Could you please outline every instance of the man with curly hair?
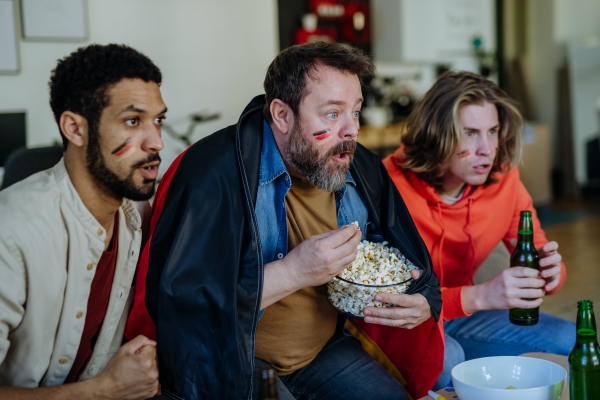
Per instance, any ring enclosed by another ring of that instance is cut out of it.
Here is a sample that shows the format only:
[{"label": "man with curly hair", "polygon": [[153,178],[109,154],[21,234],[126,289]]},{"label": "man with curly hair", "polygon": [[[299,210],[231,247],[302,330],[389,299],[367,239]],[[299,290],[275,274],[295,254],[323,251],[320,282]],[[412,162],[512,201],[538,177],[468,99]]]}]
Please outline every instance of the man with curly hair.
[{"label": "man with curly hair", "polygon": [[[124,327],[130,308],[133,279],[142,243],[142,222],[148,200],[153,194],[162,149],[161,124],[167,110],[160,93],[161,72],[146,56],[127,46],[110,44],[81,48],[59,61],[50,78],[50,104],[63,139],[64,157],[54,168],[36,174],[0,192],[0,365],[0,398],[21,399],[76,399],[109,398],[143,399],[154,396],[159,389],[155,342],[141,335],[122,345]],[[140,215],[133,201],[143,201]]]}]

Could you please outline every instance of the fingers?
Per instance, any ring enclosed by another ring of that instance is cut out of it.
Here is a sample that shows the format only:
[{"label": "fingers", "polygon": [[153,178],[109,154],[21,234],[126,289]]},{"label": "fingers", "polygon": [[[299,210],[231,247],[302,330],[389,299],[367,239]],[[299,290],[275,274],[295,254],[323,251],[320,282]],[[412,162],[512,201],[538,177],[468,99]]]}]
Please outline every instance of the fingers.
[{"label": "fingers", "polygon": [[512,297],[517,299],[521,299],[526,298],[531,299],[535,298],[535,299],[543,297],[545,295],[545,291],[542,289],[535,289],[526,288],[522,289],[516,289],[512,292],[510,297]]},{"label": "fingers", "polygon": [[125,351],[131,354],[137,354],[143,347],[148,346],[156,346],[156,342],[149,339],[143,335],[138,335],[137,337],[122,346],[123,351]]},{"label": "fingers", "polygon": [[560,275],[555,275],[553,279],[546,285],[544,289],[547,291],[550,291],[557,287],[560,282]]},{"label": "fingers", "polygon": [[547,257],[541,259],[539,263],[540,267],[550,266],[550,265],[554,264],[558,264],[562,260],[562,256],[558,253],[555,253]]},{"label": "fingers", "polygon": [[376,317],[372,317],[366,316],[364,319],[365,322],[375,324],[383,325],[393,327],[402,327],[409,322],[406,322],[408,321],[402,319],[398,320],[394,319],[389,319]]},{"label": "fingers", "polygon": [[410,270],[410,272],[411,277],[415,280],[418,280],[422,274],[422,271],[418,269],[417,269]]},{"label": "fingers", "polygon": [[556,265],[556,266],[542,270],[541,273],[542,278],[550,278],[554,276],[559,275],[560,277],[561,269],[562,269],[560,265]]},{"label": "fingers", "polygon": [[361,240],[362,235],[360,230],[354,230],[353,235],[349,237],[347,241],[340,245],[335,248],[332,253],[332,256],[339,259],[344,258],[351,254],[355,257],[357,251],[357,247]]},{"label": "fingers", "polygon": [[538,270],[532,268],[524,267],[513,267],[505,270],[504,269],[505,273],[507,273],[511,276],[517,278],[527,278],[529,277],[534,278],[538,278],[540,273]]},{"label": "fingers", "polygon": [[559,247],[557,242],[553,241],[551,241],[544,245],[542,248],[543,251],[548,252],[556,251],[558,248]]},{"label": "fingers", "polygon": [[322,239],[327,242],[328,247],[335,249],[342,245],[346,243],[352,238],[356,236],[357,232],[361,232],[355,224],[351,224],[341,228],[336,231],[332,231],[332,234]]},{"label": "fingers", "polygon": [[514,299],[511,303],[511,308],[515,308],[530,309],[539,307],[542,304],[543,300],[542,298],[538,298],[538,299],[530,301],[525,300],[521,299]]}]

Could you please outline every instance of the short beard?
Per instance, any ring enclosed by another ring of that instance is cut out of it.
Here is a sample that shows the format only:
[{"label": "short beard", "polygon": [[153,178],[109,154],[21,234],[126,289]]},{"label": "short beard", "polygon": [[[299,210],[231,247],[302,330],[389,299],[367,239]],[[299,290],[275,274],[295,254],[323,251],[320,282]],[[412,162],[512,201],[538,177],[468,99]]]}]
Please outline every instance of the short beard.
[{"label": "short beard", "polygon": [[[347,140],[334,147],[324,156],[320,160],[318,148],[304,135],[300,126],[300,122],[297,118],[297,122],[292,130],[290,138],[284,149],[286,161],[295,172],[306,177],[308,182],[322,190],[332,193],[341,190],[347,182],[347,173],[352,163],[355,151],[357,146],[355,141],[351,140]],[[337,164],[332,165],[330,161],[333,156],[344,152],[348,152],[349,158],[348,162],[341,164]]]},{"label": "short beard", "polygon": [[131,171],[125,179],[121,178],[108,167],[100,149],[99,136],[98,131],[94,128],[90,127],[89,134],[89,143],[86,151],[87,161],[87,168],[98,187],[110,196],[117,199],[121,199],[126,198],[135,201],[142,201],[149,200],[154,194],[155,189],[154,180],[144,178],[143,183],[141,187],[136,186],[133,180],[133,175],[136,169],[147,163],[154,161],[160,161],[160,156],[156,153],[152,153],[147,159],[137,162],[131,167]]}]

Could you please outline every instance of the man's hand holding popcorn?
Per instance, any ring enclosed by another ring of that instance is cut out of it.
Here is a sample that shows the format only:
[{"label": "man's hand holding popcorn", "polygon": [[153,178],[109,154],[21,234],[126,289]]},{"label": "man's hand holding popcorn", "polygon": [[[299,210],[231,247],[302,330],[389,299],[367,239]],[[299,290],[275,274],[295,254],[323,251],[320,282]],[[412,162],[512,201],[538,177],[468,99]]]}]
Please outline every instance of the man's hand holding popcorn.
[{"label": "man's hand holding popcorn", "polygon": [[[378,293],[375,297],[376,301],[388,303],[395,305],[397,307],[389,308],[368,307],[363,311],[365,315],[364,321],[369,323],[412,329],[432,317],[431,309],[425,297],[420,294],[412,294],[414,295],[402,294]],[[416,280],[420,278],[422,271],[413,268],[410,272],[413,279]]]},{"label": "man's hand holding popcorn", "polygon": [[357,252],[357,247],[361,240],[362,233],[356,224],[351,224],[332,231],[310,237],[302,242],[283,258],[265,265],[263,292],[261,307],[263,309],[285,297],[303,288],[325,284],[355,260]]}]

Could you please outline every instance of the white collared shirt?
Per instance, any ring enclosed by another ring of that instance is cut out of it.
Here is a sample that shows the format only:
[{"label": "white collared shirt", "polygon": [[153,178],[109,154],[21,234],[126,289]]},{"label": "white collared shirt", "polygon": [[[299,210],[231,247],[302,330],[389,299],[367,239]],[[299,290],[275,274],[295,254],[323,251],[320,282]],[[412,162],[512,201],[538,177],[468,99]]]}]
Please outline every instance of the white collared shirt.
[{"label": "white collared shirt", "polygon": [[[62,159],[54,168],[36,174],[0,192],[0,386],[34,387],[61,385],[68,375],[78,350],[84,326],[90,289],[97,265],[103,253],[106,236],[104,229],[84,205],[70,179]],[[79,379],[83,380],[98,374],[121,345],[126,321],[133,296],[132,283],[141,246],[141,218],[132,201],[124,200],[119,210],[118,252],[113,282],[107,311],[91,356]]]}]

